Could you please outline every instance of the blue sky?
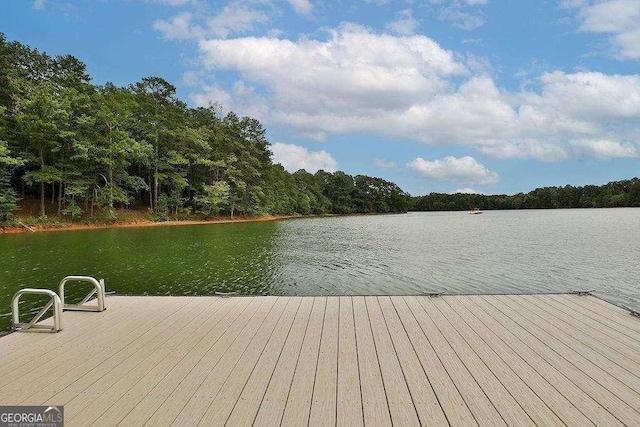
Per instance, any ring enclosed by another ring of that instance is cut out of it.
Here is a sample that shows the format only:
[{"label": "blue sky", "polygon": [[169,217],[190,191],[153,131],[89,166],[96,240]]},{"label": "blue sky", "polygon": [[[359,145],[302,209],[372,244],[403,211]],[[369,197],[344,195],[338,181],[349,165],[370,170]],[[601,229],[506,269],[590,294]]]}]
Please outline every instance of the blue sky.
[{"label": "blue sky", "polygon": [[148,76],[162,76],[178,87],[179,97],[193,107],[217,102],[228,110],[258,118],[267,129],[275,160],[293,171],[303,167],[314,173],[318,168],[384,177],[415,195],[437,192],[473,191],[488,194],[526,192],[541,186],[598,184],[640,175],[640,1],[636,0],[502,0],[243,0],[221,1],[189,0],[3,0],[0,16],[0,30],[11,40],[16,40],[53,55],[72,53],[85,63],[96,84],[127,85]]}]

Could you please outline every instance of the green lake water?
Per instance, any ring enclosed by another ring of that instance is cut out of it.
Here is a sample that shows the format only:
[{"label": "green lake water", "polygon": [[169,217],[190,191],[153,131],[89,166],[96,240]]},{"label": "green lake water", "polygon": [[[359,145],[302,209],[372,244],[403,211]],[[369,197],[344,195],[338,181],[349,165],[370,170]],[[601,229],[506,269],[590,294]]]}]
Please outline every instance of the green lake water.
[{"label": "green lake water", "polygon": [[[218,291],[258,295],[367,295],[418,294],[430,292],[465,293],[520,293],[594,290],[595,294],[615,303],[640,309],[640,209],[602,209],[590,210],[490,211],[477,216],[461,212],[314,218],[271,222],[118,229],[9,235],[0,236],[0,334],[10,329],[11,298],[16,291],[25,287],[43,287],[56,290],[58,282],[66,275],[87,275],[105,279],[107,290],[121,294],[178,295],[211,295]],[[25,297],[20,311],[33,313],[43,302],[36,297]],[[80,296],[80,290],[67,285],[72,298]]]}]

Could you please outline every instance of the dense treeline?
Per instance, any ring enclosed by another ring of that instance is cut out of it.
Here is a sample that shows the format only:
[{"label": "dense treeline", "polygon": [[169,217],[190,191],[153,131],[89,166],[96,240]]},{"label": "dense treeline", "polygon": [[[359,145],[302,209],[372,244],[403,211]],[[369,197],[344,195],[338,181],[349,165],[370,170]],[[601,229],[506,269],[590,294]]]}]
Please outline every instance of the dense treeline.
[{"label": "dense treeline", "polygon": [[499,210],[512,209],[543,209],[566,208],[593,208],[616,207],[640,207],[640,179],[634,178],[632,179],[613,182],[600,186],[591,185],[581,186],[548,187],[536,189],[526,194],[522,193],[511,195],[449,194],[432,193],[421,197],[412,197],[411,210],[422,211],[449,211],[468,210],[474,207]]},{"label": "dense treeline", "polygon": [[176,88],[162,78],[149,77],[127,87],[117,87],[109,83],[102,86],[93,85],[83,63],[69,55],[53,57],[16,42],[8,42],[0,32],[0,222],[13,218],[20,198],[38,198],[39,216],[44,217],[53,210],[72,219],[99,215],[108,220],[116,220],[116,207],[146,206],[154,219],[164,219],[170,214],[200,212],[210,217],[223,213],[249,215],[298,213],[309,214],[369,212],[407,212],[411,198],[396,185],[378,178],[320,171],[313,175],[303,170],[290,174],[280,165],[273,165],[263,125],[251,117],[239,117],[231,111],[223,116],[218,108],[190,108],[176,97]]}]

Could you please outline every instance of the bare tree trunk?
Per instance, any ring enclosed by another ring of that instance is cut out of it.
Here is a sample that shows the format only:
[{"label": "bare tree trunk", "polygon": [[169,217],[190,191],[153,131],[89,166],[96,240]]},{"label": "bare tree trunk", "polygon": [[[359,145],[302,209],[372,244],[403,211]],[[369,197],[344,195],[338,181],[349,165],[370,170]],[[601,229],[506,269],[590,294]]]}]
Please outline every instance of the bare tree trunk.
[{"label": "bare tree trunk", "polygon": [[[158,176],[158,153],[159,149],[158,145],[159,145],[157,140],[156,139],[155,152],[154,178],[153,197],[153,211],[157,210],[158,198],[159,183]],[[156,137],[157,139],[157,134]]]},{"label": "bare tree trunk", "polygon": [[96,195],[97,191],[96,189],[95,180],[94,182],[92,194],[91,206],[90,211],[90,216],[93,217],[94,215],[94,210],[95,202],[97,194]]},{"label": "bare tree trunk", "polygon": [[111,165],[109,168],[109,205],[112,210],[113,208],[113,168]]},{"label": "bare tree trunk", "polygon": [[150,207],[153,211],[154,210],[153,201],[153,192],[151,184],[151,178],[149,174],[148,178],[149,190],[149,197]]},{"label": "bare tree trunk", "polygon": [[60,215],[62,210],[62,206],[63,190],[63,183],[62,180],[59,184],[58,191],[59,189],[58,196],[58,215]]},{"label": "bare tree trunk", "polygon": [[[113,209],[113,167],[112,163],[110,163],[109,168],[109,205],[110,209]],[[109,136],[108,140],[109,144],[109,148],[111,148],[113,144],[112,135],[112,127],[109,127]]]},{"label": "bare tree trunk", "polygon": [[42,217],[46,216],[45,205],[44,185],[44,182],[41,182],[40,185],[41,201],[40,212],[40,216]]},{"label": "bare tree trunk", "polygon": [[[45,205],[45,195],[44,190],[45,186],[43,181],[40,184],[41,201],[40,212],[40,216],[42,217],[46,216]],[[45,165],[44,162],[43,151],[41,148],[39,151],[41,165],[41,169],[43,169]]]}]

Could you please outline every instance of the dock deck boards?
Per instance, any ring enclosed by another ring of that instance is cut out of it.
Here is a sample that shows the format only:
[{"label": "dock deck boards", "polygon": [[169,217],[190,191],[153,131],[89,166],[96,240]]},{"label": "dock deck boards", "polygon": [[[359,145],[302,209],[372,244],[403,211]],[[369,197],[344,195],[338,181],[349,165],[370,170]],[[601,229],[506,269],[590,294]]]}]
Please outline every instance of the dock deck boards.
[{"label": "dock deck boards", "polygon": [[640,425],[640,320],[622,309],[591,296],[565,295],[534,295],[478,296],[256,297],[138,297],[112,296],[107,299],[107,311],[100,313],[65,312],[61,333],[13,333],[0,339],[0,405],[64,405],[66,425],[321,425]]}]

